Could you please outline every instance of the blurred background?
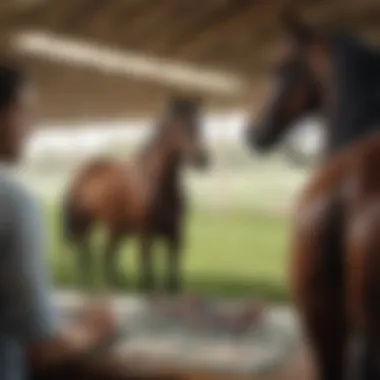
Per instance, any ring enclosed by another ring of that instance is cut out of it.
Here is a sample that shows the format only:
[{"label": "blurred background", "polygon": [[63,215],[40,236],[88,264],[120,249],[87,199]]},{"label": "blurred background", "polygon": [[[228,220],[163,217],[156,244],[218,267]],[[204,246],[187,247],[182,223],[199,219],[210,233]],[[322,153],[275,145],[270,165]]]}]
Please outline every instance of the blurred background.
[{"label": "blurred background", "polygon": [[[296,194],[317,160],[323,144],[323,136],[318,118],[305,119],[272,155],[261,157],[247,149],[242,133],[247,116],[253,117],[265,99],[272,67],[283,45],[284,35],[278,20],[280,12],[290,3],[307,20],[332,24],[366,36],[376,42],[379,37],[380,6],[377,1],[344,0],[297,1],[273,0],[261,1],[245,0],[66,0],[2,0],[0,6],[1,43],[4,54],[23,64],[37,84],[41,95],[40,121],[29,145],[20,175],[43,200],[49,220],[51,261],[55,282],[61,286],[75,286],[75,262],[70,250],[61,243],[58,219],[58,208],[62,192],[78,166],[93,156],[108,155],[131,160],[151,133],[158,115],[170,95],[174,93],[202,95],[206,105],[203,132],[213,156],[213,167],[206,173],[187,172],[186,178],[191,204],[187,234],[185,268],[187,289],[194,291],[231,295],[257,295],[268,299],[285,300],[287,295],[285,277],[289,217]],[[131,242],[123,252],[121,264],[129,276],[136,277],[136,253]]]}]

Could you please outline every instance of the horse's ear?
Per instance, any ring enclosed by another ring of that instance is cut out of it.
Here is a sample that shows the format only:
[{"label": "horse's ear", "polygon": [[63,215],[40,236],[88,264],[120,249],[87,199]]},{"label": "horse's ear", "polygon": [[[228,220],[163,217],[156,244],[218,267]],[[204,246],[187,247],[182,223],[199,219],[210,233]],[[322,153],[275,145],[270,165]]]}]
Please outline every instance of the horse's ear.
[{"label": "horse's ear", "polygon": [[297,45],[302,46],[311,42],[312,42],[316,35],[314,28],[304,22],[298,17],[294,11],[289,10],[285,10],[281,16],[281,23],[285,30],[296,43]]}]

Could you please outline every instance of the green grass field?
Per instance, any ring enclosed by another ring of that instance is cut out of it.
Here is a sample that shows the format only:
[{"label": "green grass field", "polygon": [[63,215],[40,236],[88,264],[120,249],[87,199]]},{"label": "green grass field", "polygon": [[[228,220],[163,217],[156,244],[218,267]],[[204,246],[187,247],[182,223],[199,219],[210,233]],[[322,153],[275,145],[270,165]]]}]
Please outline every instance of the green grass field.
[{"label": "green grass field", "polygon": [[[205,293],[232,296],[258,296],[265,299],[280,301],[286,299],[287,293],[285,284],[288,229],[288,222],[284,219],[265,216],[251,212],[196,212],[189,216],[188,227],[186,234],[187,240],[186,251],[184,255],[185,280],[187,290]],[[72,286],[77,284],[78,275],[75,258],[70,249],[61,242],[57,220],[57,215],[54,209],[49,208],[48,213],[51,231],[50,248],[55,283],[62,286]],[[126,279],[125,289],[130,291],[136,289],[137,263],[137,253],[134,241],[128,241],[120,254],[120,264]],[[94,243],[94,253],[96,260],[95,282],[97,286],[102,286],[103,280],[101,268],[101,236]],[[157,265],[161,279],[165,262],[162,247],[157,247]]]}]

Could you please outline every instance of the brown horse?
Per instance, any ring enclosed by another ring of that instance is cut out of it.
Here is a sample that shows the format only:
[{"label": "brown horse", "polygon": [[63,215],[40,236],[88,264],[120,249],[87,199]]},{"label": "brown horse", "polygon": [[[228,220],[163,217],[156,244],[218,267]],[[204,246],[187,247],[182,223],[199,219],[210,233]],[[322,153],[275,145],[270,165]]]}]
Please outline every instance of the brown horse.
[{"label": "brown horse", "polygon": [[335,157],[315,174],[302,192],[296,210],[292,250],[291,271],[292,292],[306,336],[311,345],[318,375],[320,380],[342,380],[347,378],[349,338],[360,334],[368,344],[374,368],[373,379],[380,379],[380,240],[380,136],[378,132],[373,135],[352,146]]},{"label": "brown horse", "polygon": [[276,146],[296,123],[304,117],[315,113],[324,119],[324,127],[326,134],[326,155],[331,156],[370,133],[380,130],[380,51],[357,38],[339,31],[309,26],[290,14],[284,20],[285,27],[290,37],[282,55],[277,62],[272,75],[272,90],[261,111],[249,124],[246,137],[251,147],[264,152]]},{"label": "brown horse", "polygon": [[[252,121],[247,129],[247,139],[251,147],[262,152],[268,151],[283,139],[293,125],[305,115],[317,113],[325,118],[326,146],[325,158],[330,158],[369,135],[380,130],[380,54],[379,50],[348,34],[324,28],[307,25],[288,12],[285,19],[285,26],[290,38],[284,55],[279,61],[272,77],[274,90],[259,116]],[[321,338],[326,342],[317,342],[316,331],[309,324],[309,333],[313,339],[313,345],[321,356],[321,345],[324,344],[326,349],[335,350],[339,338],[338,333],[343,325],[335,329],[334,324],[339,317],[337,309],[342,304],[345,294],[341,292],[342,266],[338,265],[342,259],[338,253],[342,254],[342,250],[338,249],[342,232],[340,200],[337,189],[345,188],[349,185],[338,185],[338,179],[335,187],[318,188],[321,193],[314,200],[303,201],[298,219],[305,221],[305,229],[312,224],[319,239],[315,249],[326,253],[320,260],[328,259],[330,263],[307,261],[308,255],[304,254],[305,265],[313,272],[315,264],[325,271],[314,276],[314,285],[317,290],[320,280],[327,294],[329,289],[331,302],[321,305],[321,298],[310,293],[309,306],[314,303],[316,317],[320,317],[318,328]],[[322,365],[320,357],[321,379],[339,379],[336,370],[331,368],[328,357]],[[373,349],[369,348],[364,369],[366,380],[378,378],[374,372],[374,358],[370,358]],[[332,163],[332,169],[323,169],[323,178],[327,178],[337,165]],[[308,244],[317,243],[315,239],[310,238]],[[310,218],[310,214],[316,215],[317,219]],[[308,239],[299,239],[306,244]],[[370,181],[369,176],[362,180]],[[327,258],[327,252],[333,253]],[[307,316],[310,319],[311,308]],[[312,212],[313,207],[317,208]]]},{"label": "brown horse", "polygon": [[164,238],[168,249],[168,273],[166,286],[169,291],[178,291],[181,284],[180,265],[185,205],[184,191],[182,185],[183,164],[187,161],[200,168],[207,166],[208,156],[200,134],[200,103],[194,99],[176,98],[171,101],[163,120],[156,129],[154,136],[134,164],[121,162],[109,159],[98,159],[88,164],[72,182],[65,200],[63,210],[65,236],[79,248],[78,252],[83,275],[85,279],[89,280],[91,264],[91,253],[89,247],[90,232],[95,224],[100,222],[107,228],[108,240],[105,252],[105,263],[107,278],[112,285],[118,285],[120,281],[117,265],[117,251],[124,236],[138,235],[140,243],[140,266],[141,286],[146,290],[152,290],[155,285],[152,260],[152,246],[155,238]]}]

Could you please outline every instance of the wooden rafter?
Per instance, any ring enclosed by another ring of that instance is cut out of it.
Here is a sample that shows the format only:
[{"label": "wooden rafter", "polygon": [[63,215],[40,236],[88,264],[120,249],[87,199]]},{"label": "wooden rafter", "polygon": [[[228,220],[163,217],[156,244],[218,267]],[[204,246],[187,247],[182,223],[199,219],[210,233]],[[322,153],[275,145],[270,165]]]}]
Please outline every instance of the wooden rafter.
[{"label": "wooden rafter", "polygon": [[[369,36],[374,40],[380,40],[378,21],[380,17],[380,3],[376,1],[346,0],[268,0],[264,1],[246,0],[208,0],[204,1],[182,0],[37,0],[24,7],[16,6],[15,0],[0,0],[1,37],[0,46],[4,52],[4,42],[13,31],[33,29],[49,30],[63,36],[87,40],[110,46],[192,63],[210,68],[226,69],[253,81],[252,92],[262,91],[257,78],[264,79],[271,67],[277,46],[282,45],[283,33],[278,22],[278,16],[282,8],[290,5],[299,10],[301,15],[307,20],[339,26]],[[59,64],[31,58],[25,61],[41,86],[46,106],[44,113],[46,118],[70,116],[76,118],[101,118],[143,112],[151,112],[170,91],[171,87],[136,80],[101,74],[92,70]],[[238,98],[222,98],[216,94],[208,97],[208,103],[222,107],[246,101],[245,94]]]},{"label": "wooden rafter", "polygon": [[120,28],[115,32],[115,40],[120,41],[122,46],[127,47],[134,42],[131,37],[136,29],[139,29],[149,13],[152,12],[160,12],[162,7],[162,3],[158,2],[150,3],[143,2],[140,7],[136,9],[132,17],[120,24]]},{"label": "wooden rafter", "polygon": [[102,0],[82,0],[79,2],[77,2],[76,6],[72,7],[70,12],[67,14],[67,18],[65,24],[64,32],[72,34],[81,34],[86,28],[87,23],[99,16],[101,12],[107,9],[109,2]]},{"label": "wooden rafter", "polygon": [[91,0],[88,5],[83,12],[83,16],[80,20],[77,16],[76,19],[76,31],[79,35],[89,29],[89,24],[91,29],[92,23],[96,23],[98,19],[103,17],[103,12],[107,12],[107,10],[112,4],[114,0],[106,0],[108,1],[100,0]]},{"label": "wooden rafter", "polygon": [[184,43],[176,50],[176,55],[184,59],[191,59],[200,52],[202,52],[224,33],[240,23],[244,18],[248,17],[248,14],[255,8],[255,3],[247,0],[234,1],[230,6],[221,11],[212,18],[207,26],[195,33],[195,35],[188,43]]},{"label": "wooden rafter", "polygon": [[148,45],[152,38],[162,38],[162,31],[170,27],[174,19],[179,16],[181,9],[185,6],[190,4],[185,1],[181,3],[175,0],[167,0],[166,4],[159,11],[154,14],[149,18],[148,17],[141,23],[140,27],[135,30],[131,37],[133,40],[134,46],[144,46],[145,50],[149,51]]},{"label": "wooden rafter", "polygon": [[53,30],[60,29],[60,27],[65,26],[67,22],[66,16],[71,10],[72,6],[76,4],[74,0],[68,0],[57,3],[51,0],[50,0],[45,3],[38,6],[33,9],[26,15],[23,17],[25,18],[24,25],[31,28],[53,29]]},{"label": "wooden rafter", "polygon": [[128,3],[124,0],[112,0],[102,11],[97,17],[94,17],[86,22],[85,33],[92,36],[93,40],[99,40],[107,42],[112,41],[115,37],[113,32],[115,19],[127,9],[128,9]]},{"label": "wooden rafter", "polygon": [[184,44],[188,43],[195,34],[201,30],[208,27],[208,25],[215,12],[219,12],[222,5],[216,1],[211,1],[203,3],[202,12],[194,12],[196,4],[187,2],[180,7],[181,12],[175,16],[171,23],[168,22],[166,27],[156,36],[149,41],[146,48],[157,54],[171,54]]}]

